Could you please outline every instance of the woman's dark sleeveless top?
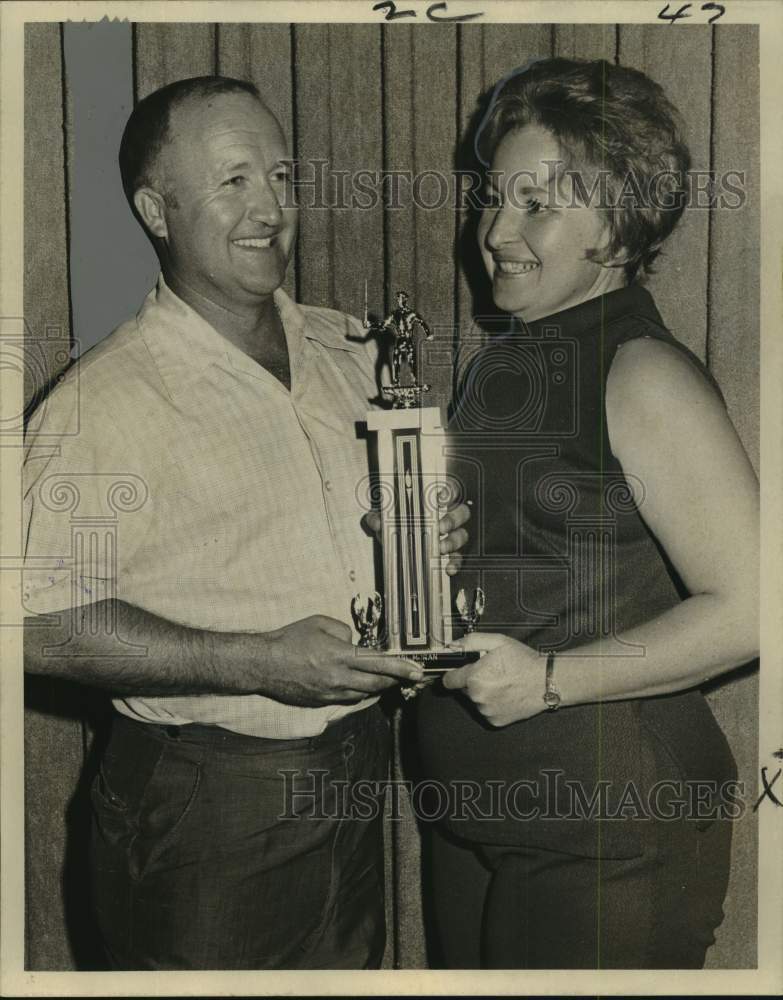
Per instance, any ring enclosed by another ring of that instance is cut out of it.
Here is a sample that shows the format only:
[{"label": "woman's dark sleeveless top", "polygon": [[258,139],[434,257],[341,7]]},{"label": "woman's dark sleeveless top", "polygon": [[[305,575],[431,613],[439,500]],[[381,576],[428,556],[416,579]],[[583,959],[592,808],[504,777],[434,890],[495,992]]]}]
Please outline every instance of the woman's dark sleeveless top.
[{"label": "woman's dark sleeveless top", "polygon": [[[540,320],[523,333],[495,338],[471,363],[450,425],[449,448],[451,467],[474,502],[470,548],[454,588],[482,586],[487,602],[480,629],[505,633],[537,649],[568,650],[600,639],[607,654],[633,655],[641,676],[646,671],[644,649],[626,644],[622,633],[667,611],[686,595],[643,520],[644,496],[636,502],[609,442],[605,412],[605,385],[616,350],[629,340],[650,336],[684,352],[719,392],[702,363],[667,331],[648,291],[634,284]],[[422,694],[418,708],[419,744],[427,777],[475,784],[481,795],[467,808],[441,809],[453,833],[484,843],[541,846],[588,856],[627,857],[641,853],[641,826],[652,782],[663,776],[676,782],[725,782],[735,775],[729,747],[700,692],[561,708],[500,729],[485,723],[465,697],[447,692],[438,684]],[[517,788],[512,809],[497,804],[502,793],[487,782],[533,782]],[[676,794],[693,795],[692,785]],[[500,810],[500,819],[483,818]]]}]

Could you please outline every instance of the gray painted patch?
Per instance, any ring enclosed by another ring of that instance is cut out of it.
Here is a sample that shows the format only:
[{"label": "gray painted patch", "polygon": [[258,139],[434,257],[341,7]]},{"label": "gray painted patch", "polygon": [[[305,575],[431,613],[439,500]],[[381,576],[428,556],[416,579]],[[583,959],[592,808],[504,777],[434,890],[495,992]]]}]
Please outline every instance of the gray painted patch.
[{"label": "gray painted patch", "polygon": [[130,211],[122,189],[117,158],[122,131],[133,106],[131,34],[130,23],[104,21],[97,23],[66,23],[63,35],[67,94],[73,118],[69,167],[70,194],[70,275],[73,315],[73,332],[82,353],[102,339],[123,321],[134,315],[157,277],[158,261],[149,242]]}]

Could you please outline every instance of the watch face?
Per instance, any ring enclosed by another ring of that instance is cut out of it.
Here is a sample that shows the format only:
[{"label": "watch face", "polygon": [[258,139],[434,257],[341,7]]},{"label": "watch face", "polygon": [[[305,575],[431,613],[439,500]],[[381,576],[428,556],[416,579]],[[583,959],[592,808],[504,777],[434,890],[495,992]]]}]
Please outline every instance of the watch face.
[{"label": "watch face", "polygon": [[559,706],[561,699],[560,695],[556,692],[552,691],[548,691],[544,694],[543,699],[548,708],[555,709]]}]

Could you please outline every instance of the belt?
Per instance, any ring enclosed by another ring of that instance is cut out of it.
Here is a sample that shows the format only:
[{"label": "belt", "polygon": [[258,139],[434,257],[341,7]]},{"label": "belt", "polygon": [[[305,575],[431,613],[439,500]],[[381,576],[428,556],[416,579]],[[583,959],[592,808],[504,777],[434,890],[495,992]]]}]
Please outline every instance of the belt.
[{"label": "belt", "polygon": [[221,727],[194,723],[179,725],[166,725],[136,720],[118,712],[114,713],[112,726],[118,730],[139,736],[146,736],[160,741],[190,743],[249,754],[296,748],[305,749],[339,743],[351,734],[356,734],[386,719],[378,703],[341,717],[328,724],[325,730],[318,735],[298,738],[275,739],[239,733]]}]

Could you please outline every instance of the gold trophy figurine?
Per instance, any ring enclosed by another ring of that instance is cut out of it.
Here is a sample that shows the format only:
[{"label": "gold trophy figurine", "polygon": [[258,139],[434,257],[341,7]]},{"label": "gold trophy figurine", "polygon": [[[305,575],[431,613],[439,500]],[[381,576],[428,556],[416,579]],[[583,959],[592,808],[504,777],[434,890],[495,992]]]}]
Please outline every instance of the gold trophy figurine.
[{"label": "gold trophy figurine", "polygon": [[[365,284],[365,298],[364,327],[381,335],[391,335],[394,339],[391,361],[391,385],[382,387],[384,392],[392,397],[395,408],[409,409],[418,405],[421,393],[429,391],[431,386],[418,384],[418,367],[414,334],[417,327],[423,332],[427,341],[432,340],[434,336],[425,320],[415,311],[408,307],[408,294],[404,291],[397,291],[397,306],[381,324],[374,325],[369,322],[367,312],[366,289]],[[407,385],[402,385],[403,365],[407,365],[411,377]]]}]

